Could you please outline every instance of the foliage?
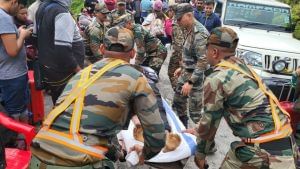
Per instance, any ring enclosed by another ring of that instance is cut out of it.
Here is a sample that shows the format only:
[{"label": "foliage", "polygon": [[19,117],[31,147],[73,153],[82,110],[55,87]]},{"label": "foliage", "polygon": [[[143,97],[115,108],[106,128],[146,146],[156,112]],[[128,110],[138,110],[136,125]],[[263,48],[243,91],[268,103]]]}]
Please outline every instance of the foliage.
[{"label": "foliage", "polygon": [[84,5],[84,0],[73,0],[72,2],[71,9],[71,13],[75,16],[77,16],[80,12]]},{"label": "foliage", "polygon": [[[71,13],[75,16],[77,16],[80,12],[81,8],[83,8],[84,4],[84,0],[72,0],[71,11]],[[36,1],[34,0],[18,0],[22,2],[24,1],[24,3],[28,6],[34,2]]]},{"label": "foliage", "polygon": [[298,22],[295,28],[294,34],[293,34],[295,38],[299,39],[300,41],[300,22]]}]

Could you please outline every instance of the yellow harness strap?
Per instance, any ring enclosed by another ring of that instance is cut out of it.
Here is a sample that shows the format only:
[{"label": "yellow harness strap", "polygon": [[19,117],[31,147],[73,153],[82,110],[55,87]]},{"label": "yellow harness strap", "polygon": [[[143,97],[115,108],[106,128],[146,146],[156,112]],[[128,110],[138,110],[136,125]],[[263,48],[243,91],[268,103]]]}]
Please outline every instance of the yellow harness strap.
[{"label": "yellow harness strap", "polygon": [[[50,126],[56,117],[62,113],[81,93],[81,92],[89,86],[96,80],[101,76],[107,71],[125,62],[123,61],[118,59],[116,60],[115,60],[106,65],[101,69],[92,77],[87,81],[78,87],[74,88],[61,104],[59,105],[50,112],[47,117],[43,123],[43,126]],[[82,71],[87,71],[88,69],[86,68]]]},{"label": "yellow harness strap", "polygon": [[291,133],[292,133],[292,129],[289,124],[283,126],[280,121],[280,119],[277,113],[276,112],[276,106],[275,108],[276,104],[282,112],[289,117],[290,117],[288,113],[281,107],[278,100],[274,94],[266,89],[266,88],[259,77],[255,72],[254,70],[247,66],[250,71],[252,75],[250,75],[239,67],[238,66],[227,61],[223,61],[216,65],[220,67],[230,68],[239,72],[254,80],[258,83],[259,88],[265,93],[265,95],[269,97],[270,106],[271,106],[272,117],[274,121],[274,125],[275,127],[274,131],[271,132],[260,136],[260,137],[253,139],[248,139],[244,142],[251,143],[259,143],[266,142],[286,137],[287,136]]},{"label": "yellow harness strap", "polygon": [[[61,104],[52,110],[44,121],[43,126],[39,133],[35,137],[42,139],[50,140],[57,143],[78,151],[97,157],[101,159],[104,158],[104,154],[108,151],[106,147],[96,146],[88,146],[83,144],[82,137],[78,131],[79,131],[80,124],[82,111],[84,104],[85,93],[87,88],[92,84],[107,71],[116,67],[126,62],[118,59],[111,62],[106,65],[90,78],[89,79],[91,68],[92,70],[92,65],[89,66],[82,71],[80,80],[78,82],[76,87],[72,89],[70,93]],[[54,130],[50,129],[50,127],[55,119],[67,109],[74,101],[74,106],[72,115],[69,134]]]},{"label": "yellow harness strap", "polygon": [[[81,116],[83,107],[84,105],[84,99],[86,91],[86,89],[83,89],[83,90],[77,98],[74,104],[73,112],[71,120],[70,129],[70,134],[72,134],[74,139],[75,140],[82,143],[82,139],[80,138],[80,134],[78,133],[79,129]],[[92,68],[92,66],[90,65],[82,72],[81,77],[78,83],[77,87],[81,87],[82,85],[88,81],[90,72]]]}]

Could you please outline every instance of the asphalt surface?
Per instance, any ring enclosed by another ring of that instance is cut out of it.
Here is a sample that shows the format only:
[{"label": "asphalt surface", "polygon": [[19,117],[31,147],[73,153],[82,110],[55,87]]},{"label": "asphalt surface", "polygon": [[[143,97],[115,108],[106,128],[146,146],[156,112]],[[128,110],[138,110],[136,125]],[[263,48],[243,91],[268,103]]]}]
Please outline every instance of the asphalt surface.
[{"label": "asphalt surface", "polygon": [[[239,140],[231,134],[232,133],[227,124],[224,120],[222,120],[216,135],[215,139],[217,151],[213,154],[207,157],[207,161],[209,165],[209,169],[217,169],[219,168],[226,153],[229,150],[230,144],[233,140]],[[188,169],[195,169],[197,168],[194,162],[194,156],[191,156],[190,158],[182,160],[180,162],[172,164],[158,164],[153,167],[153,165],[144,165],[133,167],[128,167],[126,163],[122,163],[120,162],[116,163],[116,168],[121,169],[135,168],[136,169],[154,169],[159,168],[166,169],[170,168],[171,169],[181,169],[179,168]],[[158,85],[162,95],[167,101],[171,105],[174,93],[171,87],[167,72],[170,55],[171,52],[169,52],[168,56],[161,70],[160,75],[160,81]],[[47,113],[52,109],[52,102],[49,96],[45,95],[45,107]],[[195,126],[190,119],[189,127],[193,127]],[[184,167],[180,167],[179,163]],[[168,51],[171,51],[170,48]]]}]

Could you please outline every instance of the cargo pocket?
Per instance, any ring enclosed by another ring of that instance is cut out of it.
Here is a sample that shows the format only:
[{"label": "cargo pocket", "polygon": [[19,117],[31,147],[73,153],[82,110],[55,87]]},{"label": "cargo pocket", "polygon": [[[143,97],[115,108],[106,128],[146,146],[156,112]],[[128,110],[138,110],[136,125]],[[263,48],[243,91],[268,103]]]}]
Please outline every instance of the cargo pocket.
[{"label": "cargo pocket", "polygon": [[248,147],[247,146],[245,143],[238,141],[234,141],[236,142],[231,143],[231,148],[235,155],[237,159],[238,159],[242,162],[247,162],[253,158],[255,154],[255,152],[254,152]]}]

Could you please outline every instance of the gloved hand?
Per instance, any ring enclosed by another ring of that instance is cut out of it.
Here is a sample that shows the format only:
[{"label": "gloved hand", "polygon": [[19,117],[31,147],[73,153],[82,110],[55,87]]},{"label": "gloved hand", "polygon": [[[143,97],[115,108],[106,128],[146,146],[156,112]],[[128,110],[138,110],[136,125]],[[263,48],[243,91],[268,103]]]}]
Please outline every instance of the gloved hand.
[{"label": "gloved hand", "polygon": [[298,75],[297,75],[295,71],[292,75],[291,81],[291,85],[294,89],[296,87]]}]

